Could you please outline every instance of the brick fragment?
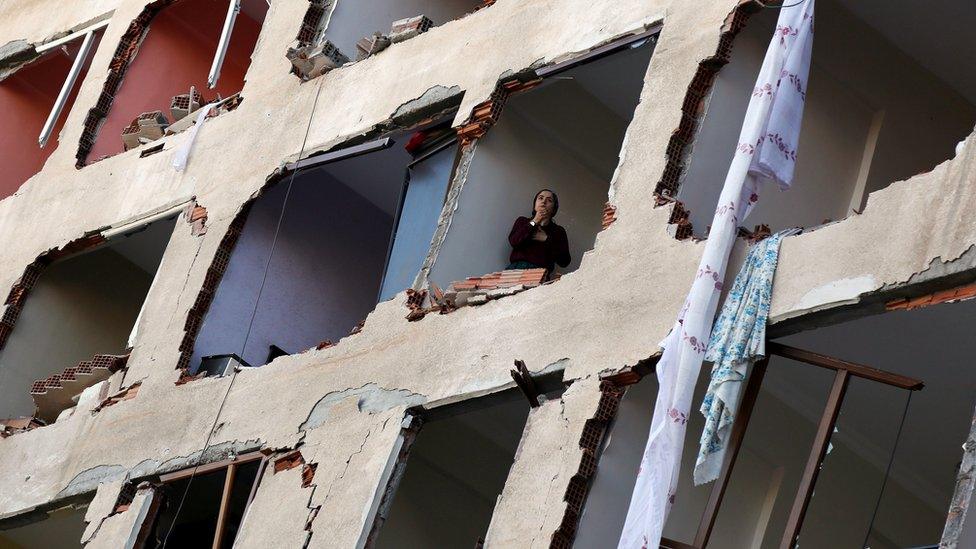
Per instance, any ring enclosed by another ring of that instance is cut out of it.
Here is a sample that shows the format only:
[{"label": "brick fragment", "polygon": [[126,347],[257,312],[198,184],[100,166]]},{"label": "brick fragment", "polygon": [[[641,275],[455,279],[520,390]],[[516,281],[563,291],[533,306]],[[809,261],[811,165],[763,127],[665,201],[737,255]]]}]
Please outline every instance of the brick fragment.
[{"label": "brick fragment", "polygon": [[424,15],[416,16],[395,21],[392,25],[389,35],[389,40],[393,43],[398,43],[414,37],[429,30],[433,25],[433,21]]},{"label": "brick fragment", "polygon": [[279,472],[292,469],[300,465],[304,465],[305,461],[300,451],[299,450],[295,450],[275,460],[274,465],[274,473],[279,473]]}]

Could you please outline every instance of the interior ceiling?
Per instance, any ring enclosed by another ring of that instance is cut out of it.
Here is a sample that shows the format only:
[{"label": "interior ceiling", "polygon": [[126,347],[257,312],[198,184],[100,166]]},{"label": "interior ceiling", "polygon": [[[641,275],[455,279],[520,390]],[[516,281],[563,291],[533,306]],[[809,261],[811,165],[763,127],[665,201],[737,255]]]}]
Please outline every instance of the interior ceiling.
[{"label": "interior ceiling", "polygon": [[637,105],[653,47],[646,42],[641,46],[624,50],[548,78],[542,86],[512,97],[505,110],[520,117],[542,132],[547,141],[565,149],[579,162],[601,177],[609,178],[617,166],[621,140]]},{"label": "interior ceiling", "polygon": [[395,215],[400,195],[406,176],[406,167],[412,160],[412,156],[404,150],[403,146],[409,140],[409,135],[393,137],[394,144],[386,149],[368,154],[328,164],[307,173],[313,178],[315,173],[320,171],[331,175],[390,216]]},{"label": "interior ceiling", "polygon": [[110,242],[110,249],[121,255],[152,276],[156,272],[166,246],[172,234],[176,219],[174,217],[169,219],[157,221],[149,225],[143,230],[113,238]]},{"label": "interior ceiling", "polygon": [[642,89],[649,62],[654,49],[648,41],[638,46],[626,49],[599,60],[582,65],[554,78],[571,78],[623,120],[629,122],[632,117]]},{"label": "interior ceiling", "polygon": [[976,43],[972,38],[973,27],[976,22],[976,2],[969,0],[834,0],[818,4],[818,9],[828,9],[836,3],[841,5],[880,33],[889,41],[953,88],[972,103],[976,103]]},{"label": "interior ceiling", "polygon": [[[932,505],[945,504],[951,492],[961,454],[960,447],[969,432],[976,392],[976,371],[973,367],[972,325],[976,322],[976,300],[968,302],[935,306],[908,312],[890,312],[798,334],[779,340],[794,346],[922,380],[926,388],[913,394],[893,467],[893,477]],[[839,425],[838,439],[864,458],[884,468],[907,400],[907,392],[855,378],[849,387]],[[818,420],[826,401],[822,398],[803,398],[827,393],[818,389],[830,386],[831,372],[812,366],[791,368],[790,386],[770,389],[809,419]],[[779,359],[774,359],[768,367],[775,368]]]}]

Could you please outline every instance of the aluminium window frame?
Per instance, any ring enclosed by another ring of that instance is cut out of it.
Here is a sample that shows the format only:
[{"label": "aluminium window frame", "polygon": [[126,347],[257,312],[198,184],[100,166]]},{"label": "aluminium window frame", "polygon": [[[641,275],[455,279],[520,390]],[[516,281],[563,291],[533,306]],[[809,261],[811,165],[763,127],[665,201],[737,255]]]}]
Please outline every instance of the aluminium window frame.
[{"label": "aluminium window frame", "polygon": [[209,89],[213,89],[217,84],[233,32],[237,17],[241,10],[242,0],[229,0],[228,9],[214,56],[208,78],[208,85]]},{"label": "aluminium window frame", "polygon": [[102,31],[108,26],[109,20],[107,19],[79,31],[37,47],[35,51],[40,55],[80,38],[84,38],[82,44],[67,75],[60,91],[40,133],[38,139],[39,148],[44,148],[49,140],[58,119],[66,106],[68,97],[90,55],[96,32]]}]

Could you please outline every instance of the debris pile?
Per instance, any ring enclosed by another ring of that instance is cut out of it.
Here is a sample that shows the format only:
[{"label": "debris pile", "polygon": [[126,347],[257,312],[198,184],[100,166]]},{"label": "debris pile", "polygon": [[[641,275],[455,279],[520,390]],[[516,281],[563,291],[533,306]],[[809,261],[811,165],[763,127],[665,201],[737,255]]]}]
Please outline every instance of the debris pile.
[{"label": "debris pile", "polygon": [[304,82],[317,77],[348,62],[349,58],[345,55],[330,41],[325,41],[320,44],[289,48],[286,56],[293,65],[293,70]]},{"label": "debris pile", "polygon": [[[411,310],[406,317],[409,321],[421,320],[427,313],[435,312],[446,314],[452,312],[458,308],[470,305],[480,305],[492,300],[515,294],[528,289],[542,285],[547,279],[547,270],[542,268],[537,269],[511,270],[490,273],[479,277],[469,277],[462,281],[453,282],[446,291],[442,292],[436,284],[431,283],[431,291],[408,289],[406,306]],[[426,306],[429,297],[431,305]]]},{"label": "debris pile", "polygon": [[392,43],[389,37],[379,32],[374,32],[373,34],[360,39],[356,44],[358,52],[357,57],[357,61],[362,60],[383,50],[389,47]]},{"label": "debris pile", "polygon": [[31,430],[46,425],[46,423],[34,417],[20,417],[0,420],[0,439],[8,437],[14,434]]},{"label": "debris pile", "polygon": [[142,113],[137,117],[122,131],[121,138],[123,142],[125,150],[130,150],[160,138],[164,136],[169,124],[168,120],[161,110]]},{"label": "debris pile", "polygon": [[174,123],[186,117],[207,103],[200,93],[192,85],[189,93],[177,95],[172,98],[170,108],[170,113],[173,119]]},{"label": "debris pile", "polygon": [[433,25],[433,21],[424,15],[417,16],[403,19],[393,22],[389,38],[392,43],[398,43],[414,37],[430,29]]}]

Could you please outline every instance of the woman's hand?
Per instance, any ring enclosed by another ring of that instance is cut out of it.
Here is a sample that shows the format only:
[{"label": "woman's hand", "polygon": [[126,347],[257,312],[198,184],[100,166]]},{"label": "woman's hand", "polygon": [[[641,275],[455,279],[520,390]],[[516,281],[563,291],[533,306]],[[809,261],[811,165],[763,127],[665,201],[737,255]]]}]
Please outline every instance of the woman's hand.
[{"label": "woman's hand", "polygon": [[548,237],[545,231],[538,227],[536,227],[531,237],[535,241],[545,242]]}]

